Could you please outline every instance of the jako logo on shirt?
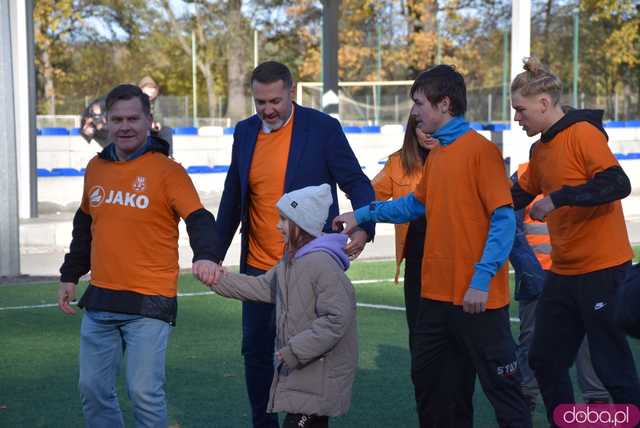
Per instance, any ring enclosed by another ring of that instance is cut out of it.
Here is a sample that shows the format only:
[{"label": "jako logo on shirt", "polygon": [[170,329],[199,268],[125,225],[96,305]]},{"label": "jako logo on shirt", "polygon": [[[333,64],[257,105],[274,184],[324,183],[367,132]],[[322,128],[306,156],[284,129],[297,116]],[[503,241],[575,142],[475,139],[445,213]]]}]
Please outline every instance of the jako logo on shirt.
[{"label": "jako logo on shirt", "polygon": [[564,428],[592,427],[596,428],[613,427],[618,427],[622,428],[635,427],[640,421],[640,410],[634,404],[563,404],[558,406],[554,409],[553,416],[554,423],[559,427]]},{"label": "jako logo on shirt", "polygon": [[90,206],[97,207],[103,203],[113,205],[118,205],[142,209],[146,209],[149,205],[149,198],[145,195],[139,195],[135,193],[110,190],[105,199],[105,190],[100,186],[95,186],[89,191]]},{"label": "jako logo on shirt", "polygon": [[92,207],[96,207],[100,205],[103,201],[105,196],[105,192],[102,186],[95,186],[90,190],[89,195],[89,200],[90,204]]}]

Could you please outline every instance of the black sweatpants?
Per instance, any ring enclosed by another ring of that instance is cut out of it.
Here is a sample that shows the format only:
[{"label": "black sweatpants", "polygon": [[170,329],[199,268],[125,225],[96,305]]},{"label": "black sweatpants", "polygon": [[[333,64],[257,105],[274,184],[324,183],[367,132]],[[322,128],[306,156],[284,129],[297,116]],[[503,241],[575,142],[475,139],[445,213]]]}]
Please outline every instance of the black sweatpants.
[{"label": "black sweatpants", "polygon": [[547,277],[543,292],[538,302],[533,342],[529,355],[530,366],[534,371],[546,406],[548,421],[552,423],[553,411],[558,404],[574,403],[574,396],[568,370],[573,364],[580,345],[586,332],[593,368],[615,403],[640,405],[640,385],[633,358],[624,332],[615,325],[614,318],[617,290],[621,286],[630,263],[581,275],[565,276],[551,272]]},{"label": "black sweatpants", "polygon": [[[462,307],[446,302],[422,299],[413,335],[412,376],[415,388],[420,426],[424,427],[473,426],[473,411],[471,403],[476,372],[486,396],[493,406],[499,427],[531,428],[530,412],[520,389],[520,377],[515,354],[516,346],[511,333],[508,306],[498,309],[488,310],[479,314],[470,314],[463,312]],[[455,411],[449,412],[436,411],[439,407],[446,406],[446,398]],[[451,420],[442,420],[442,414],[452,416]]]},{"label": "black sweatpants", "polygon": [[410,352],[412,349],[412,337],[414,328],[418,314],[421,298],[421,282],[422,278],[421,271],[422,259],[405,258],[404,285],[404,298],[409,337],[409,344]]},{"label": "black sweatpants", "polygon": [[328,422],[329,418],[325,416],[308,415],[288,413],[285,418],[283,422],[282,428],[328,428]]}]

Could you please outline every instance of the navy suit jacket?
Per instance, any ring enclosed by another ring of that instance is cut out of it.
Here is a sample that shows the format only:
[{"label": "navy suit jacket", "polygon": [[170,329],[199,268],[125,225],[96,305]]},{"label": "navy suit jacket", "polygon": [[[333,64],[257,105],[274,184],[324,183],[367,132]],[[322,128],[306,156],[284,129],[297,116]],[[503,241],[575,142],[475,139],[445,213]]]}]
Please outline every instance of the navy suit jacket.
[{"label": "navy suit jacket", "polygon": [[[328,219],[323,231],[330,232],[332,219],[339,214],[336,184],[348,195],[354,210],[375,201],[375,194],[368,178],[363,172],[337,120],[319,111],[296,105],[284,187],[285,193],[308,186],[326,183],[330,185],[334,202],[330,207]],[[258,135],[262,125],[261,119],[255,115],[238,123],[235,128],[231,163],[225,182],[224,189],[217,216],[216,227],[219,245],[216,256],[219,260],[223,260],[238,227],[241,223],[242,244],[240,265],[241,271],[245,272],[248,247],[248,235],[251,231],[248,223],[249,199],[249,172]],[[371,240],[374,235],[374,224],[361,225],[367,232]]]}]

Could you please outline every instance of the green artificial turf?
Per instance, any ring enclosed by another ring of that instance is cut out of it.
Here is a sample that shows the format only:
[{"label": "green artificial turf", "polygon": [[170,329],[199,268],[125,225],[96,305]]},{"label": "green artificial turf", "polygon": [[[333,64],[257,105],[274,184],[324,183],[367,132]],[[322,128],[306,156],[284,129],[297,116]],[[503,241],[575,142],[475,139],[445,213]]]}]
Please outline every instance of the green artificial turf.
[{"label": "green artificial turf", "polygon": [[[249,408],[244,389],[243,362],[240,353],[241,325],[241,306],[239,302],[208,294],[179,297],[179,318],[171,336],[167,357],[167,392],[171,425],[182,427],[250,427]],[[77,387],[80,314],[67,317],[55,307],[0,310],[0,427],[84,427]],[[416,427],[417,422],[410,378],[405,313],[401,311],[359,307],[358,317],[360,356],[351,409],[346,416],[333,419],[332,427]],[[348,273],[352,281],[384,280],[376,283],[356,284],[358,303],[403,307],[403,288],[390,281],[395,273],[395,263],[391,261],[355,262]],[[56,302],[57,284],[22,284],[0,286],[0,308],[49,304]],[[476,427],[496,427],[493,412],[478,384],[474,395]],[[186,273],[180,280],[180,293],[201,293],[209,291]],[[127,426],[134,426],[130,406],[120,377],[119,392]],[[542,406],[540,402],[534,418],[534,426],[545,426]],[[518,322],[513,322],[514,338],[518,333]],[[638,356],[638,344],[633,342],[634,353]],[[85,286],[81,284],[78,289],[78,296]],[[512,305],[512,314],[516,314],[516,305]]]}]

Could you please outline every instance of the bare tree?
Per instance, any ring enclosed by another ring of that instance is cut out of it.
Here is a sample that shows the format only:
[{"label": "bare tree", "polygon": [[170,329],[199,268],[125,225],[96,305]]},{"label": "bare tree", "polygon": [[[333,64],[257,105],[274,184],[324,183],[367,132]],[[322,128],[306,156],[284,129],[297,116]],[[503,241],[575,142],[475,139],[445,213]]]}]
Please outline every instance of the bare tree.
[{"label": "bare tree", "polygon": [[226,61],[227,67],[227,115],[234,123],[246,116],[246,94],[245,87],[246,65],[246,45],[245,40],[246,24],[241,12],[242,0],[216,1],[193,1],[194,12],[191,16],[183,17],[177,17],[168,0],[160,0],[161,5],[166,11],[170,26],[182,49],[187,55],[192,55],[190,36],[192,30],[195,34],[197,45],[197,66],[204,78],[207,89],[207,94],[209,114],[213,115],[216,110],[216,71],[220,71],[220,63]]}]

